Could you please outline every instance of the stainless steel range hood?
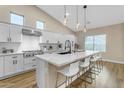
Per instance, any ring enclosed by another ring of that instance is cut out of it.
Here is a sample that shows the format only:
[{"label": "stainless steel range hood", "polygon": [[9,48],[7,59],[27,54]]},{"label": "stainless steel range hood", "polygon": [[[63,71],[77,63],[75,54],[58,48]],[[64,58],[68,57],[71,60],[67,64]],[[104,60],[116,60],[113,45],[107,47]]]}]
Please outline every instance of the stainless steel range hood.
[{"label": "stainless steel range hood", "polygon": [[25,35],[34,36],[39,37],[43,34],[41,32],[29,29],[27,29],[23,28],[22,30],[22,34]]}]

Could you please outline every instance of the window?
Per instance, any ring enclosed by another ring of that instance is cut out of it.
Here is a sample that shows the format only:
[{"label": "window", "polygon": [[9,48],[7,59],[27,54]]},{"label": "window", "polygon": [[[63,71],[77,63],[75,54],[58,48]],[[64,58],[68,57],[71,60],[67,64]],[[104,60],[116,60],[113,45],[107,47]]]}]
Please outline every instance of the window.
[{"label": "window", "polygon": [[24,16],[18,15],[14,13],[12,13],[10,14],[11,20],[11,22],[12,24],[23,25],[24,21]]},{"label": "window", "polygon": [[39,29],[44,29],[44,22],[41,21],[37,21],[36,24],[36,28]]},{"label": "window", "polygon": [[101,35],[87,36],[85,39],[85,48],[86,50],[90,50],[103,51],[105,52],[106,50],[106,35],[104,34],[105,35]]},{"label": "window", "polygon": [[87,38],[86,36],[85,45],[86,50],[93,50],[93,36],[88,36]]}]

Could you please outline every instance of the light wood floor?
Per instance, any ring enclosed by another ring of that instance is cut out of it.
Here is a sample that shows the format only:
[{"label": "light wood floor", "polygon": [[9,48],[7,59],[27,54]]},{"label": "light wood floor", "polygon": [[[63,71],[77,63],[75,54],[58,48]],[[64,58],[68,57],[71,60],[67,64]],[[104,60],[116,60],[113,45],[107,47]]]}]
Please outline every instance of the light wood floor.
[{"label": "light wood floor", "polygon": [[[88,84],[87,87],[92,88],[96,88],[94,87],[99,88],[124,88],[124,64],[118,64],[106,62],[104,63],[104,67],[101,73],[97,76],[95,81],[91,84]],[[12,77],[4,80],[0,80],[0,87],[3,88],[29,88],[36,87],[36,80],[35,71],[31,71],[31,72],[26,73]],[[80,88],[84,87],[84,83],[80,80],[79,79],[77,80],[74,82],[73,81],[73,86],[71,87]]]}]

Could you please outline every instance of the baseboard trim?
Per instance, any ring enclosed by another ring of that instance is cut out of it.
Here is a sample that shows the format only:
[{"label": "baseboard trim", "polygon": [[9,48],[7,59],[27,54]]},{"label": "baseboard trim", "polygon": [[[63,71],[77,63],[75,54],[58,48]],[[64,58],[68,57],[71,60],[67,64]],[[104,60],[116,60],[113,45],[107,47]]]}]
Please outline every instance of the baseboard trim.
[{"label": "baseboard trim", "polygon": [[102,59],[103,61],[112,62],[110,63],[115,63],[124,64],[124,61],[120,61],[107,59]]}]

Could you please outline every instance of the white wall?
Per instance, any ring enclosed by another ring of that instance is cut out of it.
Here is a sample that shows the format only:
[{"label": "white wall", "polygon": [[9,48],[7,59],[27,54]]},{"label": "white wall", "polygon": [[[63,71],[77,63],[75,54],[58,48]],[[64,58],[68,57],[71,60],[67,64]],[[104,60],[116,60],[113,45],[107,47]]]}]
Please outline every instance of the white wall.
[{"label": "white wall", "polygon": [[[106,59],[118,61],[124,62],[124,24],[116,24],[118,25],[114,25],[98,28],[88,30],[86,34],[87,36],[91,35],[95,35],[106,34],[106,41],[107,39],[106,43],[107,47],[106,45],[106,52],[104,54],[104,59]],[[83,45],[84,48],[84,42],[85,42],[83,38],[80,36],[80,32],[77,32],[77,37],[79,41],[78,41],[81,47]]]},{"label": "white wall", "polygon": [[43,34],[42,38],[42,43],[46,43],[47,40],[49,40],[49,43],[58,43],[56,42],[60,41],[58,42],[63,44],[63,48],[66,40],[74,41],[72,42],[76,43],[76,39],[75,35],[68,34],[64,34],[63,32],[63,34],[61,33],[47,32],[45,31],[41,33]]},{"label": "white wall", "polygon": [[70,34],[74,34],[74,32],[70,29],[65,26],[50,16],[40,9],[33,5],[0,5],[0,21],[6,22],[10,22],[10,12],[15,12],[13,13],[19,14],[24,16],[24,25],[27,26],[35,28],[36,26],[36,22],[37,20],[42,21],[46,22],[45,23],[45,29],[49,30],[53,32],[56,32]]},{"label": "white wall", "polygon": [[20,44],[18,43],[0,43],[0,52],[2,52],[1,49],[4,48],[10,49],[14,49],[15,52],[18,52]]},{"label": "white wall", "polygon": [[40,37],[31,36],[23,35],[22,38],[22,42],[19,47],[18,50],[18,51],[22,51],[33,50],[39,50],[40,48],[39,44],[40,42]]}]

